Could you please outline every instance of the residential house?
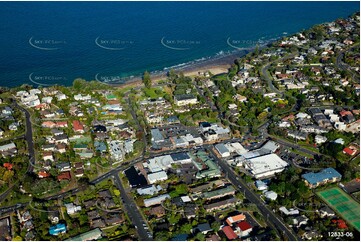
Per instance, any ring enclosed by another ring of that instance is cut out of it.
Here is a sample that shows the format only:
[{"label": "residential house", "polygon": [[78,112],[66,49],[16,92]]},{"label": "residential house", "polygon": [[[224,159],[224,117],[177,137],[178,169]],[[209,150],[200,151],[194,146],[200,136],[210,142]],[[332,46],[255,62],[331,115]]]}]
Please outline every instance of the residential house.
[{"label": "residential house", "polygon": [[157,217],[157,218],[161,218],[162,217],[166,214],[165,209],[161,206],[155,206],[157,207],[152,207],[150,211],[150,214]]},{"label": "residential house", "polygon": [[175,95],[174,97],[174,101],[177,106],[181,106],[197,104],[198,102],[197,98],[194,95],[190,94],[185,94],[183,95]]},{"label": "residential house", "polygon": [[67,180],[71,180],[71,174],[68,170],[67,172],[63,172],[57,176],[58,181]]},{"label": "residential house", "polygon": [[293,220],[293,225],[298,228],[299,228],[304,225],[307,225],[307,223],[309,219],[304,215],[302,215],[295,217]]},{"label": "residential house", "polygon": [[66,207],[67,213],[68,215],[72,215],[80,211],[81,211],[81,206],[77,206],[72,203],[68,203],[63,205]]},{"label": "residential house", "polygon": [[79,121],[78,120],[74,120],[73,123],[73,128],[74,132],[79,133],[84,133],[84,128],[83,124]]},{"label": "residential house", "polygon": [[237,224],[236,230],[237,232],[235,233],[239,234],[239,237],[245,237],[249,236],[249,235],[252,231],[253,228],[252,227],[247,221],[242,221],[238,223]]},{"label": "residential house", "polygon": [[224,226],[222,229],[223,232],[226,236],[228,240],[233,240],[238,238],[237,234],[233,231],[232,227],[228,226]]},{"label": "residential house", "polygon": [[206,223],[198,224],[198,226],[192,229],[192,233],[195,234],[197,234],[199,232],[203,234],[207,234],[207,233],[212,231],[213,229],[211,228],[209,223],[207,221]]},{"label": "residential house", "polygon": [[231,226],[235,223],[240,222],[246,219],[246,217],[243,213],[238,215],[228,217],[226,220],[226,223],[230,226]]}]

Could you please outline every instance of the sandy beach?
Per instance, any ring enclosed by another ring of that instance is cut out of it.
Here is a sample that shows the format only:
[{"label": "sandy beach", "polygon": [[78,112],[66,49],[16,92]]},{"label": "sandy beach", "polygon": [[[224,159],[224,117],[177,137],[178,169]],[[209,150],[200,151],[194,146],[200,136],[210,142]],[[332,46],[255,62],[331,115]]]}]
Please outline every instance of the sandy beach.
[{"label": "sandy beach", "polygon": [[[209,71],[214,75],[222,73],[226,73],[230,67],[234,62],[237,58],[241,57],[248,53],[248,51],[242,51],[230,54],[213,58],[200,62],[193,63],[180,67],[172,68],[177,72],[183,72],[185,76],[194,76],[198,75],[198,72],[202,72]],[[126,87],[142,85],[142,81],[141,76],[137,76],[128,79],[125,83],[115,85],[119,88],[126,88]],[[150,73],[152,82],[155,83],[166,78],[168,70],[160,71]]]}]

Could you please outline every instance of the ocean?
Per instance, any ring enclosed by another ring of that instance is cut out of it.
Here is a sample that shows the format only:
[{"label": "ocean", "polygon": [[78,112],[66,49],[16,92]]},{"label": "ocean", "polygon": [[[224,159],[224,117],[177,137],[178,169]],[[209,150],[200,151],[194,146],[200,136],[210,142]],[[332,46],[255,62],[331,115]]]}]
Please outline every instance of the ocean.
[{"label": "ocean", "polygon": [[97,79],[103,81],[116,80],[141,74],[145,71],[160,71],[168,67],[185,65],[192,61],[198,61],[229,53],[236,50],[250,47],[309,28],[316,24],[332,21],[341,17],[346,17],[359,10],[359,2],[341,1],[339,2],[0,2],[0,86],[14,87],[25,83],[44,86],[56,84],[71,85],[75,78],[83,78],[87,80]]}]

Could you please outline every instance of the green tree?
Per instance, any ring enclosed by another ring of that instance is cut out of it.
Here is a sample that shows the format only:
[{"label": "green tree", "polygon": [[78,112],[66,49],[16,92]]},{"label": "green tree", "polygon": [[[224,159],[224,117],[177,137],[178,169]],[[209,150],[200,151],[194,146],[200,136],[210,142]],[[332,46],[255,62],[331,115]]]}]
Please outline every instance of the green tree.
[{"label": "green tree", "polygon": [[205,241],[205,235],[202,233],[200,232],[196,234],[195,239],[199,241]]},{"label": "green tree", "polygon": [[214,229],[212,230],[216,232],[217,231],[220,229],[220,223],[217,221],[216,221],[212,223],[211,226],[211,228]]},{"label": "green tree", "polygon": [[150,73],[147,71],[145,71],[142,78],[143,83],[145,87],[149,89],[150,88],[151,88],[152,81],[151,80]]}]

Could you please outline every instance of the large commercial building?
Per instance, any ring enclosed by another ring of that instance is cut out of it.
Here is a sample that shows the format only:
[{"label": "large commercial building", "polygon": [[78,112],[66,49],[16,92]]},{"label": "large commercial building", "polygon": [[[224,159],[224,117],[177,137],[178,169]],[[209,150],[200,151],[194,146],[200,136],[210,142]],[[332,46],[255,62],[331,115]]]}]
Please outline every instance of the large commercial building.
[{"label": "large commercial building", "polygon": [[288,165],[288,163],[280,158],[278,155],[274,154],[266,154],[266,155],[254,157],[253,158],[245,159],[244,164],[245,168],[248,169],[251,174],[257,179],[268,177],[270,177],[276,174],[277,173],[282,172]]}]

